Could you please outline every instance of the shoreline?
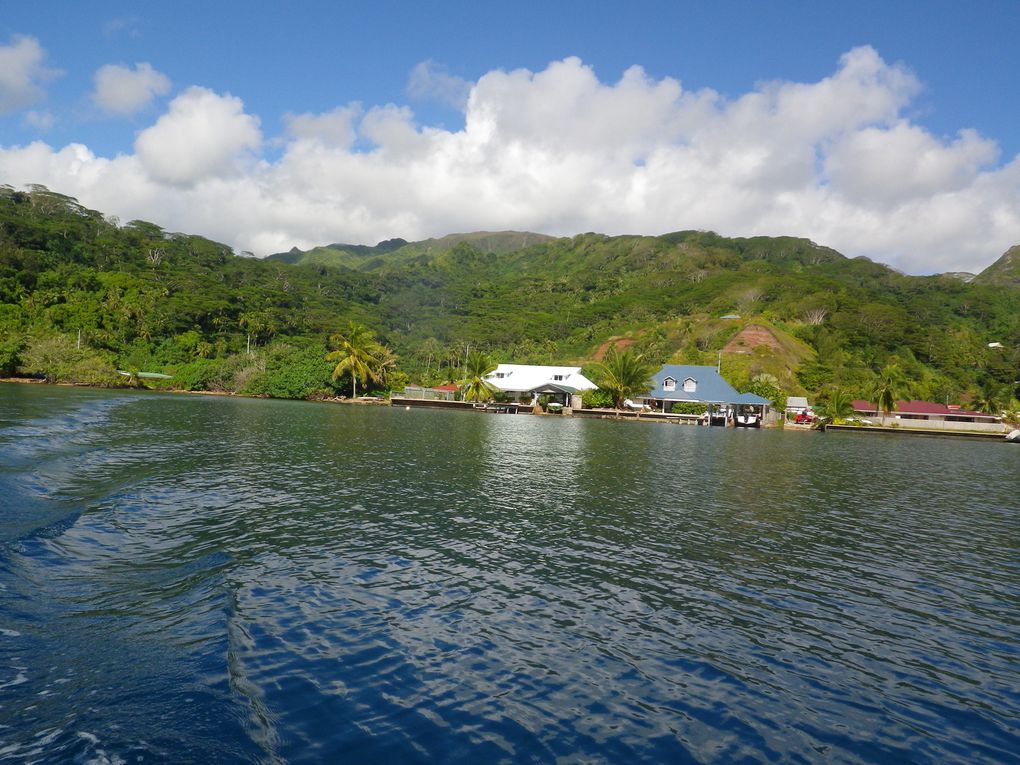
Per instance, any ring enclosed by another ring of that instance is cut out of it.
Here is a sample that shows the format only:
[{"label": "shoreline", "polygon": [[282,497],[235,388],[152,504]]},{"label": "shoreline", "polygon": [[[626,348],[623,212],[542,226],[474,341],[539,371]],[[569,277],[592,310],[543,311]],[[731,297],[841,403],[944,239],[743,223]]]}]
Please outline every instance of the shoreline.
[{"label": "shoreline", "polygon": [[381,397],[359,397],[355,399],[344,397],[314,398],[296,398],[292,399],[255,395],[224,391],[193,390],[154,388],[144,386],[106,386],[63,382],[49,383],[43,379],[18,377],[0,378],[0,383],[50,386],[64,388],[74,388],[113,391],[137,391],[186,395],[225,397],[233,397],[257,400],[293,401],[315,403],[363,405],[389,405],[389,400]]},{"label": "shoreline", "polygon": [[[0,378],[0,384],[50,385],[57,387],[118,391],[139,391],[197,396],[236,397],[257,400],[295,401],[313,403],[370,406],[406,406],[410,408],[441,408],[450,410],[479,411],[468,402],[375,397],[360,397],[353,399],[345,397],[286,399],[222,391],[206,391],[124,386],[99,386],[66,382],[48,383],[45,379],[18,377]],[[824,431],[866,433],[878,435],[895,435],[950,438],[1007,442],[1004,437],[1008,431],[997,433],[970,431],[951,431],[932,429],[909,428],[864,427],[849,425],[827,425]],[[689,421],[689,416],[607,409],[579,409],[552,416],[557,416],[679,424],[696,424]],[[780,427],[773,426],[761,428],[747,428],[751,430],[776,430],[796,432],[811,432],[815,429],[792,426]],[[523,411],[518,414],[533,414],[533,411]]]}]

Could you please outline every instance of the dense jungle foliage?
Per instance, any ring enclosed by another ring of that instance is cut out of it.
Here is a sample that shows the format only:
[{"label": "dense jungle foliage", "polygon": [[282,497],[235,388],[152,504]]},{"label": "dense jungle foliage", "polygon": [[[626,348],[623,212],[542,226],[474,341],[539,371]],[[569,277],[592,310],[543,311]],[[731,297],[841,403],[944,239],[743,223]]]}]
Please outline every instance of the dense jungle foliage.
[{"label": "dense jungle foliage", "polygon": [[[951,276],[907,276],[863,258],[850,259],[804,239],[789,238],[728,239],[709,232],[687,231],[655,237],[588,234],[558,239],[519,233],[461,235],[416,244],[394,239],[375,248],[335,246],[260,259],[234,255],[230,247],[193,235],[172,233],[144,220],[121,223],[40,186],[21,191],[0,186],[0,375],[36,374],[52,380],[114,385],[137,380],[117,373],[158,372],[174,375],[168,386],[285,397],[327,396],[350,390],[350,379],[332,377],[335,365],[325,360],[335,334],[353,323],[367,326],[394,355],[381,387],[400,387],[409,380],[429,384],[461,379],[468,353],[483,350],[495,361],[590,364],[614,343],[630,347],[654,362],[717,364],[741,391],[768,374],[781,394],[824,396],[834,389],[867,398],[890,366],[901,371],[899,396],[951,402],[1008,401],[1016,395],[1020,369],[1020,289],[990,268],[971,283]],[[769,330],[776,342],[739,353],[721,351],[742,328],[752,324]]]}]

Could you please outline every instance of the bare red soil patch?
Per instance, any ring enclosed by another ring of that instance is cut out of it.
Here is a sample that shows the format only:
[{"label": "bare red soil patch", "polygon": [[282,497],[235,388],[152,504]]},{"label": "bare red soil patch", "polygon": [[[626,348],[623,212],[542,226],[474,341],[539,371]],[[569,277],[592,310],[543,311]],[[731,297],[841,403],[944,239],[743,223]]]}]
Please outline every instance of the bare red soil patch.
[{"label": "bare red soil patch", "polygon": [[778,340],[771,330],[759,325],[748,325],[732,338],[723,349],[724,353],[746,354],[761,346],[766,346],[775,351],[781,350],[781,346]]},{"label": "bare red soil patch", "polygon": [[630,338],[620,338],[618,339],[611,339],[604,342],[599,346],[594,355],[593,359],[599,362],[603,360],[605,355],[610,348],[614,346],[621,351],[634,344],[636,341]]}]

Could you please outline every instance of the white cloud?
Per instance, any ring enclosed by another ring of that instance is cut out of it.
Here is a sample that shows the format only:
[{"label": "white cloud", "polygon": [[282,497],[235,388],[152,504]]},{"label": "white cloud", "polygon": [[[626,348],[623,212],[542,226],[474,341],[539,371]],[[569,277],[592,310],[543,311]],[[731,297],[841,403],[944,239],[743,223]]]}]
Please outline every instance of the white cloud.
[{"label": "white cloud", "polygon": [[115,18],[108,21],[103,25],[103,33],[106,38],[112,38],[123,35],[133,38],[137,38],[141,36],[138,28],[139,18],[132,16],[126,17]]},{"label": "white cloud", "polygon": [[411,71],[406,90],[407,94],[413,99],[420,101],[434,101],[458,109],[463,109],[473,84],[464,79],[450,74],[446,67],[431,60],[426,60],[416,65]]},{"label": "white cloud", "polygon": [[888,129],[867,128],[848,135],[834,144],[827,154],[825,171],[832,184],[856,204],[886,206],[964,189],[971,185],[983,170],[998,159],[999,151],[997,145],[969,130],[961,131],[958,138],[948,144],[938,140],[917,126],[901,122]]},{"label": "white cloud", "polygon": [[567,235],[583,231],[653,234],[682,229],[712,229],[730,235],[804,235],[852,256],[864,254],[912,273],[982,269],[1020,239],[1020,157],[1002,162],[996,142],[965,129],[948,139],[932,134],[908,117],[921,83],[903,67],[887,65],[871,47],[847,52],[831,76],[814,83],[768,82],[730,100],[711,90],[689,91],[677,79],[655,79],[633,66],[616,82],[603,82],[577,58],[554,62],[542,71],[490,71],[471,86],[460,131],[419,124],[407,106],[348,104],[322,114],[289,115],[278,155],[261,154],[260,125],[237,98],[194,87],[177,97],[156,123],[139,134],[134,154],[106,160],[75,144],[59,150],[41,144],[0,150],[0,176],[14,183],[42,183],[123,220],[142,217],[174,230],[200,233],[260,254],[335,241],[374,242],[395,236],[413,239],[465,230],[515,228]]},{"label": "white cloud", "polygon": [[299,140],[317,140],[341,149],[347,149],[352,145],[356,137],[354,122],[361,114],[362,110],[359,104],[352,104],[345,107],[339,107],[329,112],[317,115],[308,113],[296,115],[292,114],[285,115],[284,119],[289,136]]},{"label": "white cloud", "polygon": [[240,99],[227,95],[220,96],[207,89],[193,86],[173,100],[168,111],[151,127],[140,132],[135,143],[136,156],[154,181],[171,185],[188,186],[208,178],[235,174],[241,171],[241,162],[247,151],[257,149],[262,141],[258,119],[245,113]]},{"label": "white cloud", "polygon": [[106,113],[116,115],[130,115],[149,105],[156,96],[166,95],[170,91],[171,83],[168,77],[152,68],[151,64],[143,62],[135,65],[134,69],[117,65],[105,65],[96,72],[94,79],[95,87],[92,97],[93,103]]},{"label": "white cloud", "polygon": [[55,123],[55,118],[50,112],[33,110],[30,110],[24,113],[23,120],[24,124],[33,129],[40,132],[45,132],[51,129]]},{"label": "white cloud", "polygon": [[8,46],[0,46],[0,115],[15,112],[41,99],[43,95],[41,84],[60,74],[55,70],[47,68],[44,64],[46,54],[36,38],[21,36],[16,36]]}]

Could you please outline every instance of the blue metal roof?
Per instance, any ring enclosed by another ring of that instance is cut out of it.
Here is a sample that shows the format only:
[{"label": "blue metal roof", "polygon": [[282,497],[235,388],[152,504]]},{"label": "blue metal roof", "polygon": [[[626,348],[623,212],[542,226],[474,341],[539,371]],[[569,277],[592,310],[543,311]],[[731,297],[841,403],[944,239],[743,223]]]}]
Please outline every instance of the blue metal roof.
[{"label": "blue metal roof", "polygon": [[[661,400],[735,404],[740,403],[768,403],[766,400],[752,394],[740,394],[718,374],[714,366],[677,365],[664,365],[653,377],[656,386],[643,397]],[[696,389],[691,392],[684,392],[684,382],[689,379],[695,381]],[[664,381],[668,378],[675,380],[675,390],[669,391],[664,390]],[[750,396],[753,400],[745,399]]]},{"label": "blue metal roof", "polygon": [[767,405],[772,406],[773,402],[767,399],[752,393],[743,393],[738,395],[737,399],[733,403],[739,404],[762,405]]}]

